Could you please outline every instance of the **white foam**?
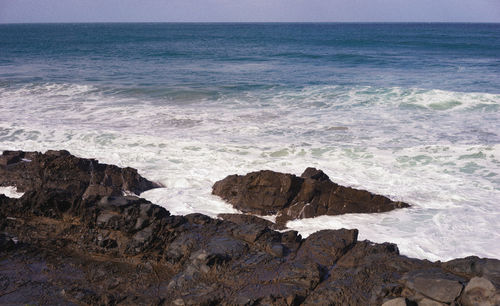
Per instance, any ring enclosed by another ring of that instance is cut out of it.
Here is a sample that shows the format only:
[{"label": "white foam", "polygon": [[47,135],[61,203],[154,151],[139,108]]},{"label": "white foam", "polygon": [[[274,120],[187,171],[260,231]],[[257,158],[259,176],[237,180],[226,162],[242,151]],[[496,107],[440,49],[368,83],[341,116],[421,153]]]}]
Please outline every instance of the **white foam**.
[{"label": "white foam", "polygon": [[[398,243],[402,254],[435,260],[470,255],[500,258],[499,236],[500,232],[498,201],[500,197],[500,139],[498,132],[500,95],[394,88],[378,89],[369,87],[345,88],[337,86],[311,87],[300,90],[250,92],[209,102],[175,103],[112,95],[92,86],[47,84],[47,88],[0,89],[0,150],[29,150],[66,149],[78,156],[96,158],[103,162],[137,168],[142,175],[163,184],[165,188],[148,191],[141,195],[153,202],[164,206],[174,214],[203,213],[210,215],[238,212],[226,203],[210,194],[214,182],[230,174],[268,169],[299,174],[309,165],[322,169],[335,181],[344,185],[365,189],[410,203],[413,208],[373,215],[350,215],[309,219],[290,222],[289,226],[306,235],[318,229],[348,227],[360,229],[360,238]],[[446,104],[455,99],[462,104]]]},{"label": "white foam", "polygon": [[0,187],[0,194],[2,194],[10,198],[20,198],[25,194],[21,192],[17,192],[17,188],[14,186],[9,186],[5,187]]},{"label": "white foam", "polygon": [[196,194],[193,192],[193,188],[183,188],[186,190],[178,189],[160,188],[147,191],[141,194],[142,197],[152,202],[162,206],[169,210],[171,214],[178,215],[185,215],[196,212],[208,215],[215,218],[218,214],[225,213],[240,213],[240,212],[227,203],[209,194],[200,192]]}]

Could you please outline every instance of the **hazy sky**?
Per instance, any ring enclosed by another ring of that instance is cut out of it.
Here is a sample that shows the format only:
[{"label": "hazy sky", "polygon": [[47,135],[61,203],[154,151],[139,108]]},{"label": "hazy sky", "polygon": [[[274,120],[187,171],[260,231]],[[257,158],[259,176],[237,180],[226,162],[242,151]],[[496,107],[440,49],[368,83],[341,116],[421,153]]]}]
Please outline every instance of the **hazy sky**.
[{"label": "hazy sky", "polygon": [[0,0],[0,23],[21,22],[117,22],[136,21],[167,22],[190,21],[196,22],[215,21],[225,22],[236,21],[313,21],[355,21],[407,21],[476,22],[500,22],[500,0]]}]

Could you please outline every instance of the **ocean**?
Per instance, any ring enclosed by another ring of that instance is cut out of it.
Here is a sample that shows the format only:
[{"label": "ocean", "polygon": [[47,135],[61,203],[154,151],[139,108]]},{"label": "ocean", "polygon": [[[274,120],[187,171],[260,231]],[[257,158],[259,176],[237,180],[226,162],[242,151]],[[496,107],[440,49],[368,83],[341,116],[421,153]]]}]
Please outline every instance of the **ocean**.
[{"label": "ocean", "polygon": [[102,162],[137,168],[144,177],[161,183],[166,187],[145,192],[141,196],[168,209],[173,214],[203,213],[212,216],[225,212],[237,212],[231,206],[211,194],[212,183],[231,174],[267,169],[300,175],[307,166],[322,169],[335,182],[381,194],[411,204],[411,208],[376,214],[349,214],[291,221],[288,226],[306,236],[317,230],[329,228],[358,228],[360,239],[397,243],[402,254],[432,260],[445,260],[472,255],[500,259],[500,24],[334,23],[234,23],[152,23],[116,24],[0,24],[0,151],[16,149],[29,150],[66,149],[78,156],[97,158]]}]

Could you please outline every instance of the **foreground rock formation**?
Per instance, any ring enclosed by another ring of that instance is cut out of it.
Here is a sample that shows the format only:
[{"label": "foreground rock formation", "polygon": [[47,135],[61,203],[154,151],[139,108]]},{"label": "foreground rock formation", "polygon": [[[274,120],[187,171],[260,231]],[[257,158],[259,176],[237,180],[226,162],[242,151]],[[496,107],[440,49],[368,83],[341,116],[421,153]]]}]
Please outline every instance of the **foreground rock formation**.
[{"label": "foreground rock formation", "polygon": [[276,222],[282,226],[289,220],[314,217],[322,215],[336,215],[348,213],[368,213],[385,212],[398,208],[409,207],[407,203],[393,201],[383,196],[373,194],[367,191],[341,186],[331,181],[323,171],[308,167],[300,177],[294,175],[275,172],[267,170],[250,173],[244,176],[236,175],[231,175],[214,184],[212,193],[219,196],[230,203],[236,208],[242,211],[262,215],[272,215],[277,214]]},{"label": "foreground rock formation", "polygon": [[[0,195],[0,304],[134,305],[138,304],[177,305],[413,305],[499,305],[500,260],[470,257],[442,263],[413,259],[399,255],[397,246],[390,243],[378,244],[357,240],[357,230],[323,230],[303,239],[295,231],[277,232],[269,228],[272,224],[252,217],[233,215],[224,216],[226,220],[213,219],[203,215],[171,216],[167,210],[138,197],[121,195],[123,191],[156,187],[134,171],[92,162],[94,168],[85,168],[89,160],[76,158],[63,151],[45,153],[7,153],[0,157],[1,184],[20,184],[26,193],[18,200]],[[133,173],[122,178],[105,176],[106,171]],[[27,165],[26,156],[36,164]],[[40,171],[20,171],[23,167]]]}]

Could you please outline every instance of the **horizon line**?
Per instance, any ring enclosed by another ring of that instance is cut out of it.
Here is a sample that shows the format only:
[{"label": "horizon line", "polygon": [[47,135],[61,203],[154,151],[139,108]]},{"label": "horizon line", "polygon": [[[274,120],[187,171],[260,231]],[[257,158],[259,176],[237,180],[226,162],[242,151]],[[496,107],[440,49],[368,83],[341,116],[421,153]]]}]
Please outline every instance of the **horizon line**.
[{"label": "horizon line", "polygon": [[30,24],[500,24],[500,21],[59,21],[51,22],[46,21],[24,22],[0,22],[1,25]]}]

